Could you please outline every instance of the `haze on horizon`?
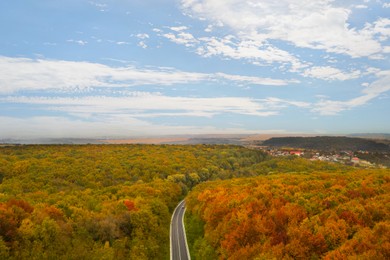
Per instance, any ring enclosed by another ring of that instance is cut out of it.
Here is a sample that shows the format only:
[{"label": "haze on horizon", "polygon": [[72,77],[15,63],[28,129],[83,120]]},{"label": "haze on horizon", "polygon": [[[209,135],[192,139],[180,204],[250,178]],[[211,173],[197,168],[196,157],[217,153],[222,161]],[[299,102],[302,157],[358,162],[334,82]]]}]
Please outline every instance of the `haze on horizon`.
[{"label": "haze on horizon", "polygon": [[389,111],[390,71],[390,1],[380,0],[281,0],[276,2],[271,0],[154,0],[150,1],[76,0],[43,0],[39,1],[3,0],[0,5],[0,138],[88,138],[204,134],[310,133],[315,134],[390,133]]}]

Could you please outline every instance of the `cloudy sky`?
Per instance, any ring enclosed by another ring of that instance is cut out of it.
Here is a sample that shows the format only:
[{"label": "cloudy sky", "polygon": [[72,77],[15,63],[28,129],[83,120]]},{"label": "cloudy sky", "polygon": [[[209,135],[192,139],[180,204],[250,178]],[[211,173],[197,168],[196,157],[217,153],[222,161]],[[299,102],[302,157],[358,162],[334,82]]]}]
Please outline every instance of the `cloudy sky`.
[{"label": "cloudy sky", "polygon": [[125,0],[1,0],[0,5],[0,138],[73,137],[93,137],[100,138],[183,134],[230,133],[306,133],[329,134],[364,133],[390,133],[390,0]]}]

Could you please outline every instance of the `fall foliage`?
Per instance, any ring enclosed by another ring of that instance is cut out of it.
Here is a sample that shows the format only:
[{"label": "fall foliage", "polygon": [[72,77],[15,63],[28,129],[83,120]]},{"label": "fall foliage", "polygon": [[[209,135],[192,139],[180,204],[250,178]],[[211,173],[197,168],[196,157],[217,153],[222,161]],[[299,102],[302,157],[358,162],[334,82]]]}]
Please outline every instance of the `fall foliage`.
[{"label": "fall foliage", "polygon": [[359,170],[338,164],[310,161],[297,157],[273,158],[260,151],[252,150],[237,146],[225,145],[25,145],[0,147],[0,259],[169,259],[169,227],[171,214],[176,205],[190,191],[187,214],[189,235],[194,259],[270,259],[275,258],[300,259],[311,258],[342,259],[348,256],[372,259],[389,259],[389,170]]},{"label": "fall foliage", "polygon": [[[251,174],[250,166],[263,161],[267,156],[260,151],[251,151],[241,147],[231,146],[115,145],[25,145],[19,146],[0,147],[0,259],[169,259],[169,229],[171,213],[176,205],[191,188],[201,182],[212,179],[224,179],[234,175]],[[235,168],[248,169],[238,173],[233,172]]]},{"label": "fall foliage", "polygon": [[192,191],[187,198],[188,211],[192,217],[200,219],[204,224],[204,234],[197,239],[205,245],[194,250],[195,260],[197,255],[202,253],[203,248],[212,247],[216,255],[221,259],[348,259],[390,259],[390,170],[357,170],[343,173],[338,172],[330,173],[321,172],[308,174],[281,174],[251,178],[211,182],[201,184]]}]

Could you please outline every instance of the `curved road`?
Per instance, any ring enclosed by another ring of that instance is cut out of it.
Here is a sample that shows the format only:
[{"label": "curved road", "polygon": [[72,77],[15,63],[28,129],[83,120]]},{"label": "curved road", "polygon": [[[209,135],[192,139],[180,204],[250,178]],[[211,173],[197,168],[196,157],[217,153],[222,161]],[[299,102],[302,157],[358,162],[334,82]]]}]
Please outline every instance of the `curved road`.
[{"label": "curved road", "polygon": [[185,260],[190,259],[189,251],[188,250],[185,232],[183,220],[185,211],[185,202],[183,199],[178,205],[174,211],[171,219],[170,238],[170,260]]}]

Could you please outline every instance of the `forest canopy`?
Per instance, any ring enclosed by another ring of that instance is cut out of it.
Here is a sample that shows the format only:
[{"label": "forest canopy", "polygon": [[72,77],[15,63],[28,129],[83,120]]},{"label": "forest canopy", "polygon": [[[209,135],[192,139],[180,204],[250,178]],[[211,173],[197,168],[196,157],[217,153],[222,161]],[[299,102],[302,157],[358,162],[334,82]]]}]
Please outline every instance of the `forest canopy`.
[{"label": "forest canopy", "polygon": [[330,259],[390,259],[390,170],[375,170],[358,170],[347,172],[320,172],[308,174],[280,174],[250,178],[210,182],[198,185],[187,197],[188,212],[187,221],[192,229],[195,224],[204,231],[191,240],[194,259]]},{"label": "forest canopy", "polygon": [[[352,253],[371,256],[374,252],[388,257],[389,242],[383,234],[388,234],[389,217],[389,172],[385,170],[360,170],[339,164],[311,161],[296,157],[274,158],[261,151],[229,145],[23,145],[0,147],[0,259],[169,259],[169,227],[171,214],[178,202],[190,192],[188,199],[189,231],[195,231],[191,239],[195,249],[194,257],[200,259],[251,257],[258,256],[267,259],[272,256],[307,257],[337,256],[361,245],[362,250]],[[359,244],[360,238],[367,236],[366,244]]]},{"label": "forest canopy", "polygon": [[0,147],[0,259],[128,259],[169,259],[169,233],[170,215],[176,205],[192,187],[200,182],[213,179],[225,179],[233,176],[257,174],[251,167],[264,161],[267,157],[264,153],[234,146],[118,145],[25,145]]}]

